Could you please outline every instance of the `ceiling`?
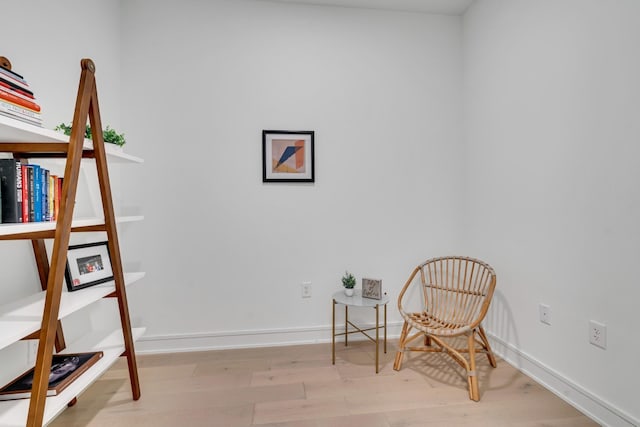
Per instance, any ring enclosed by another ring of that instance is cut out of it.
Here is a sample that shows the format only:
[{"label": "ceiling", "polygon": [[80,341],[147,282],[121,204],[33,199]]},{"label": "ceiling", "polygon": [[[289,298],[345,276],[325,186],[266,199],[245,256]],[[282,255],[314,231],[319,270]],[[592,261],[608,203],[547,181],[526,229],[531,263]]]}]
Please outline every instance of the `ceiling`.
[{"label": "ceiling", "polygon": [[286,3],[293,3],[315,5],[375,9],[401,11],[415,12],[435,14],[458,15],[462,15],[474,0],[262,0],[265,1],[272,1]]}]

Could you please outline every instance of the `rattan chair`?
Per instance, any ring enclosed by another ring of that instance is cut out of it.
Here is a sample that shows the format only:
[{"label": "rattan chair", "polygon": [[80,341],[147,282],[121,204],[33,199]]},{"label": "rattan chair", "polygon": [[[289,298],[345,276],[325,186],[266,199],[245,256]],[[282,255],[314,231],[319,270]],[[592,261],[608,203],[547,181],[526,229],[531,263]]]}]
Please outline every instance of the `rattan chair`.
[{"label": "rattan chair", "polygon": [[[496,368],[496,361],[481,323],[488,310],[496,283],[496,276],[492,267],[482,261],[465,257],[441,257],[428,260],[415,268],[400,293],[398,299],[398,307],[404,321],[394,365],[394,370],[400,370],[405,351],[446,352],[467,371],[470,400],[480,400],[475,358],[476,351],[486,353],[492,367]],[[466,348],[454,348],[450,338],[466,336]],[[418,338],[424,338],[424,344],[416,347],[407,344]],[[462,353],[469,353],[468,360]]]}]

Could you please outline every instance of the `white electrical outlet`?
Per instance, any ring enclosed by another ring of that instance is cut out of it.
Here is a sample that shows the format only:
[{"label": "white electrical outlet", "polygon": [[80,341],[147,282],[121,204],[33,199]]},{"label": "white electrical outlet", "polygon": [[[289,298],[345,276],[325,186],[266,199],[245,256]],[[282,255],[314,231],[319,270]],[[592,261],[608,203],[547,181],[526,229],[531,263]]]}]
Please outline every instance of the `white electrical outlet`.
[{"label": "white electrical outlet", "polygon": [[551,325],[551,310],[550,306],[543,304],[539,304],[539,321],[548,325]]},{"label": "white electrical outlet", "polygon": [[589,339],[590,343],[603,349],[606,349],[606,325],[592,320],[589,320]]},{"label": "white electrical outlet", "polygon": [[312,286],[311,282],[303,282],[301,286],[301,287],[302,298],[310,298],[312,294]]}]

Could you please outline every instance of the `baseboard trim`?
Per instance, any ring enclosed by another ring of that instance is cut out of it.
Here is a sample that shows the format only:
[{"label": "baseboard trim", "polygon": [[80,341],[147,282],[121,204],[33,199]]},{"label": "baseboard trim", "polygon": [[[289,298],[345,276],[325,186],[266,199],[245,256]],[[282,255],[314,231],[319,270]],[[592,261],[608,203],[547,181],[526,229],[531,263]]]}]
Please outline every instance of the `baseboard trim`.
[{"label": "baseboard trim", "polygon": [[640,421],[560,374],[548,366],[491,333],[487,333],[490,339],[494,352],[508,363],[524,373],[601,425],[613,427],[635,427],[640,426]]},{"label": "baseboard trim", "polygon": [[[314,327],[250,330],[193,333],[187,334],[146,335],[136,342],[136,352],[142,354],[149,354],[230,349],[264,347],[327,343],[331,343],[331,325]],[[401,321],[387,323],[387,335],[388,339],[399,337],[402,324]],[[367,339],[359,334],[353,334],[348,338],[355,341]],[[362,324],[362,328],[374,327],[374,324]]]}]

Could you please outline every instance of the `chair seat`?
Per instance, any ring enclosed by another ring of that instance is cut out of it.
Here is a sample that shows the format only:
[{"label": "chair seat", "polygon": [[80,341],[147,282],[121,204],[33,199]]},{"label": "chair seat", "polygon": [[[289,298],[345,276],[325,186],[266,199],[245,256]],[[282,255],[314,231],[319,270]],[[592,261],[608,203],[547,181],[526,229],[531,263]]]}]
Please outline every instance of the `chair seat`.
[{"label": "chair seat", "polygon": [[426,312],[417,312],[415,313],[401,313],[402,316],[411,326],[428,334],[438,335],[452,337],[464,334],[470,331],[471,327],[467,324],[463,324],[445,321],[435,317]]}]

